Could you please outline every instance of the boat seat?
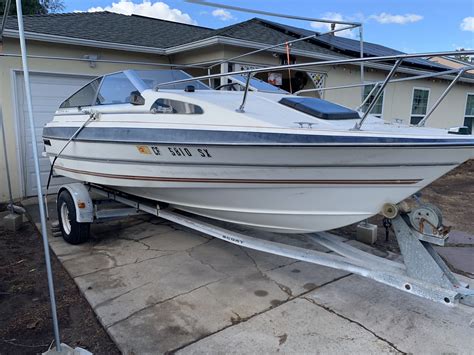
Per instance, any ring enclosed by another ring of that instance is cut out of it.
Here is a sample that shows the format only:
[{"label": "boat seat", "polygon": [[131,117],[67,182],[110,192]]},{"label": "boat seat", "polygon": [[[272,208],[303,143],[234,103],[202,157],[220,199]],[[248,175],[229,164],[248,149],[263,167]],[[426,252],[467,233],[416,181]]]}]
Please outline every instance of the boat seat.
[{"label": "boat seat", "polygon": [[326,120],[335,120],[358,119],[360,118],[358,112],[334,103],[322,99],[306,97],[285,97],[280,100],[279,103],[315,117]]}]

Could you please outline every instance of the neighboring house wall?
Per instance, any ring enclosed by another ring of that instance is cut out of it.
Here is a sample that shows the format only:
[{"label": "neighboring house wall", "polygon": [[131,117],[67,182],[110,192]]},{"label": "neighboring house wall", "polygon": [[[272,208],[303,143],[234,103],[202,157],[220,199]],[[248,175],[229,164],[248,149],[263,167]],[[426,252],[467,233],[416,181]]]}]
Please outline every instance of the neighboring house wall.
[{"label": "neighboring house wall", "polygon": [[[414,88],[426,88],[430,90],[427,110],[431,107],[441,95],[449,84],[449,81],[436,78],[415,80],[389,84],[384,92],[382,117],[388,121],[392,121],[396,119],[401,119],[405,123],[410,123],[413,95]],[[467,83],[457,83],[430,117],[426,126],[441,128],[448,128],[456,126],[462,126],[464,121],[467,93],[474,91],[474,85]],[[327,76],[326,87],[337,86],[360,82],[360,70],[356,67],[338,67],[327,70]],[[342,105],[354,108],[360,105],[361,93],[359,88],[330,90],[325,92],[325,99],[339,103]],[[383,80],[387,73],[378,70],[366,69],[365,77],[365,81],[370,82]],[[400,74],[396,78],[404,77],[406,75]]]},{"label": "neighboring house wall", "polygon": [[[460,60],[452,60],[447,58],[441,57],[431,57],[430,60],[437,63],[453,68],[461,68],[469,65],[473,65],[473,63],[465,62],[464,62]],[[467,72],[471,74],[474,74],[474,70],[468,70]]]},{"label": "neighboring house wall", "polygon": [[[25,195],[25,168],[21,158],[24,132],[20,131],[19,117],[21,113],[16,106],[16,87],[15,73],[22,72],[21,58],[0,56],[0,103],[3,113],[8,151],[8,157],[14,198],[19,198]],[[27,50],[29,55],[38,55],[81,58],[87,54],[98,55],[99,59],[127,61],[136,61],[156,63],[168,63],[168,59],[156,55],[125,52],[86,47],[61,45],[28,41]],[[28,58],[30,73],[52,73],[66,75],[83,75],[89,77],[101,75],[107,73],[132,68],[153,69],[157,66],[104,63],[96,63],[95,68],[91,68],[88,62],[66,60],[40,59]],[[8,199],[8,192],[5,171],[5,164],[2,153],[0,160],[0,202]],[[20,54],[19,41],[5,37],[1,53]],[[40,154],[42,150],[42,144],[39,144]],[[72,93],[65,92],[65,97]]]}]

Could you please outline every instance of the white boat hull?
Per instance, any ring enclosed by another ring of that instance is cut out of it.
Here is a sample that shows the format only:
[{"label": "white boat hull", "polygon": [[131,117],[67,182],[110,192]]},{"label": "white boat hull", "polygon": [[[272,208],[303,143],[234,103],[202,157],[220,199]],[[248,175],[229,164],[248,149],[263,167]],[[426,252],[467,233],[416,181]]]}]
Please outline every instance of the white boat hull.
[{"label": "white boat hull", "polygon": [[[316,232],[341,227],[365,219],[378,213],[385,202],[396,203],[403,200],[471,157],[473,148],[463,147],[280,147],[224,145],[143,145],[107,142],[103,143],[76,141],[70,144],[55,163],[55,173],[79,180],[108,186],[131,194],[166,203],[179,209],[212,218],[284,233]],[[47,151],[52,160],[64,145],[65,141],[51,139]]]}]

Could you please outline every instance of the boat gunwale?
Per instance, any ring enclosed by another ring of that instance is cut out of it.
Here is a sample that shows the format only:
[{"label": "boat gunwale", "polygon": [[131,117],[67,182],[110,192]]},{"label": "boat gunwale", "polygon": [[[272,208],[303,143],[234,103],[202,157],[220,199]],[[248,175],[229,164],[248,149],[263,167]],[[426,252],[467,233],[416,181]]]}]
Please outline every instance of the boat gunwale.
[{"label": "boat gunwale", "polygon": [[[149,144],[156,145],[165,144],[169,145],[216,146],[245,146],[306,147],[338,147],[419,147],[474,147],[474,136],[464,138],[457,137],[426,136],[421,138],[417,137],[373,135],[355,135],[319,134],[268,132],[250,131],[238,131],[162,128],[107,127],[85,127],[74,139],[74,141],[105,143]],[[78,128],[73,126],[46,126],[43,130],[43,139],[69,140],[71,136]],[[173,134],[178,137],[174,140],[165,140]],[[165,138],[153,138],[158,134]],[[215,141],[208,141],[214,137]]]}]

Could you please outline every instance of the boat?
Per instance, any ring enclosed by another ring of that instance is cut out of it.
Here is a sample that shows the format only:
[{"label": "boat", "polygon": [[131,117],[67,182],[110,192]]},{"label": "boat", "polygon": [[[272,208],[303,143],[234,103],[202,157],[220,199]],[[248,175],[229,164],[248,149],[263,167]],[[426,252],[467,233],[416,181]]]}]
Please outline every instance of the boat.
[{"label": "boat", "polygon": [[360,221],[379,213],[386,203],[396,204],[412,195],[465,161],[474,157],[474,136],[461,134],[463,129],[448,130],[386,122],[379,118],[317,98],[298,96],[277,89],[272,91],[269,84],[251,81],[251,71],[237,72],[248,80],[239,91],[213,90],[203,84],[205,77],[191,77],[182,70],[127,70],[102,76],[90,82],[63,102],[43,131],[45,153],[51,161],[55,174],[111,188],[132,195],[164,203],[179,210],[219,220],[281,233],[304,233],[330,230]]}]

